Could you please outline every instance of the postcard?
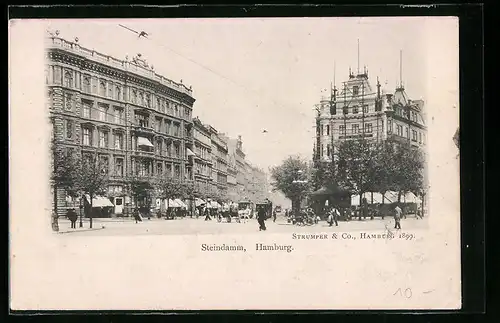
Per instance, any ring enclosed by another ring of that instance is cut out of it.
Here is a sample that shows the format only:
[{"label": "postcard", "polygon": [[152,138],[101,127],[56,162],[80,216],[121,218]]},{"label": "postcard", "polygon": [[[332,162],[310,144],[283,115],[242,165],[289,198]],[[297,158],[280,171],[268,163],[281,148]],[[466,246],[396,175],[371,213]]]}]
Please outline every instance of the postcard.
[{"label": "postcard", "polygon": [[461,305],[459,133],[459,68],[458,17],[388,17],[132,19],[10,20],[9,30],[10,270],[11,310],[380,310],[460,309]]}]

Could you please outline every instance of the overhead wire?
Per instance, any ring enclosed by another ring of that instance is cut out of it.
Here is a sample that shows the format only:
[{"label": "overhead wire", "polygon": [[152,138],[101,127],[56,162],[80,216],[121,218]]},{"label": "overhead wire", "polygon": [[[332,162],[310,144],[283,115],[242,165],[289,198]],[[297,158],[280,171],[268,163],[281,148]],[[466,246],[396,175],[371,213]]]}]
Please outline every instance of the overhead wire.
[{"label": "overhead wire", "polygon": [[[261,95],[264,93],[251,88],[228,77],[220,73],[212,68],[205,65],[191,58],[184,55],[178,51],[162,43],[160,43],[148,37],[144,38],[157,46],[165,49],[189,61],[223,79],[247,91],[252,92],[255,94]],[[289,113],[290,109],[286,105],[279,102],[272,98],[267,95],[265,95],[276,105],[281,108],[286,109]],[[119,26],[132,32],[138,34],[138,32],[126,26],[119,24]],[[303,116],[309,117],[303,112],[297,111],[298,110],[292,110]]]}]

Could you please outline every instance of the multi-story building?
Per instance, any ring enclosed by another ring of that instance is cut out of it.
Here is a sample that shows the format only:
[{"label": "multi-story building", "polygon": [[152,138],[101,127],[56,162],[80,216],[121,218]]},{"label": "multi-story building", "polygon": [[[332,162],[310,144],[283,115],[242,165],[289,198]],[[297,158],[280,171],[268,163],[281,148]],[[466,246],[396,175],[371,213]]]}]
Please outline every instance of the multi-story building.
[{"label": "multi-story building", "polygon": [[194,127],[194,147],[195,151],[194,164],[194,170],[195,190],[203,197],[208,197],[211,195],[212,179],[212,167],[213,163],[212,154],[212,145],[210,129],[205,126],[198,118],[193,119]]},{"label": "multi-story building", "polygon": [[222,135],[219,135],[218,131],[212,126],[206,126],[210,128],[211,140],[211,146],[213,167],[212,168],[212,182],[213,186],[212,190],[216,196],[226,199],[228,195],[228,186],[227,182],[228,172],[228,148],[227,143]]},{"label": "multi-story building", "polygon": [[376,90],[373,89],[369,81],[367,69],[355,75],[350,72],[348,81],[344,82],[340,92],[334,86],[330,97],[323,97],[317,110],[316,127],[315,159],[327,162],[331,160],[332,156],[336,156],[336,149],[343,140],[358,139],[364,138],[373,141],[383,141],[389,138],[406,141],[413,146],[424,147],[426,140],[426,128],[423,108],[424,102],[420,100],[413,101],[409,99],[402,84],[398,87],[394,93],[386,93],[382,91],[380,84],[377,80]]},{"label": "multi-story building", "polygon": [[[47,37],[46,83],[48,91],[47,96],[56,144],[63,148],[73,149],[74,153],[83,156],[87,153],[97,153],[100,160],[106,164],[111,180],[108,190],[108,195],[115,205],[115,212],[120,213],[125,203],[135,203],[130,197],[127,184],[132,177],[151,179],[161,176],[176,178],[182,181],[193,179],[192,166],[188,158],[189,152],[194,150],[192,112],[194,99],[191,87],[175,82],[160,75],[139,54],[132,59],[121,60],[81,46],[77,41],[71,42],[55,36]],[[59,190],[57,201],[64,201],[65,191]]]}]

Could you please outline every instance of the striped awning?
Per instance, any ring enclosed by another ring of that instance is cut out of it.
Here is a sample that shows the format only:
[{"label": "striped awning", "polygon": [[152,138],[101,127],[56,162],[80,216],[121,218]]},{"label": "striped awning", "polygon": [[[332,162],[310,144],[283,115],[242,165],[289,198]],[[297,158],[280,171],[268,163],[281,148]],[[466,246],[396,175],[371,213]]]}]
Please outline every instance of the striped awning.
[{"label": "striped awning", "polygon": [[154,147],[154,146],[148,138],[142,137],[138,137],[137,145],[139,146]]}]

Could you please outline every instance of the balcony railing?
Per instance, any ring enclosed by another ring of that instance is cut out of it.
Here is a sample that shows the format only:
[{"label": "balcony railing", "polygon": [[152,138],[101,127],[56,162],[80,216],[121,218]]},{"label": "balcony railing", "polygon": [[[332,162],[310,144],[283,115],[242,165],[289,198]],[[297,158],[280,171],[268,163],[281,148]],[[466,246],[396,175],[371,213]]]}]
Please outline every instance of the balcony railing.
[{"label": "balcony railing", "polygon": [[65,50],[109,66],[115,68],[136,74],[156,81],[163,85],[193,97],[192,89],[187,87],[183,84],[177,83],[154,72],[154,70],[137,65],[132,62],[120,60],[83,47],[76,43],[70,42],[58,37],[53,36],[53,37],[48,38],[48,48],[61,48]]}]

